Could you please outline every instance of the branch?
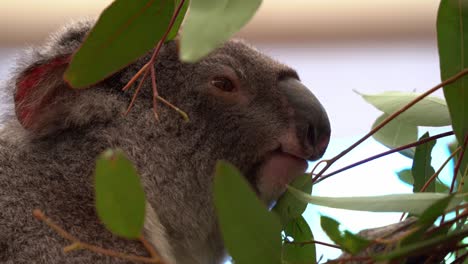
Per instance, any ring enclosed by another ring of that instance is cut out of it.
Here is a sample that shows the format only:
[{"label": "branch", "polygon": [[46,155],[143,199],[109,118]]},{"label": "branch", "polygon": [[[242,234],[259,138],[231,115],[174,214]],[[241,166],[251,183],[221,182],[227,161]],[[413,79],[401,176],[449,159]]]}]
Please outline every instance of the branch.
[{"label": "branch", "polygon": [[[454,174],[451,185],[450,189],[450,193],[452,193],[454,190],[455,183],[459,169],[460,169],[461,163],[464,157],[465,151],[467,147],[468,143],[468,133],[465,137],[461,151],[457,161],[456,165],[454,169]],[[463,174],[461,172],[461,174],[463,178]]]},{"label": "branch", "polygon": [[382,157],[413,147],[441,138],[453,135],[455,133],[452,131],[450,131],[433,136],[405,145],[370,157],[352,164],[335,171],[326,175],[321,176],[320,178],[316,179],[315,183],[318,183],[332,176],[347,170],[363,164]]},{"label": "branch", "polygon": [[36,208],[33,212],[33,216],[37,219],[43,222],[65,239],[70,241],[72,244],[64,248],[64,252],[66,253],[73,250],[80,249],[86,249],[95,253],[117,258],[143,263],[163,264],[159,256],[155,255],[156,253],[154,249],[148,250],[149,245],[142,241],[144,246],[149,252],[152,256],[151,258],[127,254],[107,249],[80,241],[79,239],[73,236],[69,233],[63,229],[46,216],[43,212]]},{"label": "branch", "polygon": [[171,104],[158,95],[157,88],[155,84],[156,80],[156,76],[153,71],[154,71],[154,64],[159,54],[162,47],[174,25],[175,22],[186,0],[181,0],[175,11],[165,32],[161,39],[157,44],[151,58],[131,79],[121,90],[126,91],[134,84],[138,78],[142,75],[139,85],[135,92],[127,110],[124,115],[127,115],[133,106],[137,96],[139,93],[142,85],[146,79],[150,70],[152,73],[152,81],[155,85],[152,85],[153,89],[153,111],[157,120],[156,105],[156,99],[157,99],[174,109],[180,114],[181,114],[184,120],[188,122],[188,115],[184,112]]},{"label": "branch", "polygon": [[[455,75],[447,79],[419,96],[400,109],[389,116],[383,121],[369,132],[349,147],[331,159],[327,161],[325,166],[318,174],[313,177],[312,182],[315,183],[320,176],[335,162],[359,145],[378,131],[388,123],[420,101],[429,95],[436,91],[442,87],[452,83],[464,76],[468,74],[468,67]],[[314,175],[314,169],[311,173],[311,176]]]},{"label": "branch", "polygon": [[300,245],[301,246],[309,244],[318,244],[334,248],[341,249],[339,250],[343,249],[341,247],[336,245],[323,242],[314,240],[310,240],[308,241],[299,242],[291,241],[285,241],[286,244]]}]

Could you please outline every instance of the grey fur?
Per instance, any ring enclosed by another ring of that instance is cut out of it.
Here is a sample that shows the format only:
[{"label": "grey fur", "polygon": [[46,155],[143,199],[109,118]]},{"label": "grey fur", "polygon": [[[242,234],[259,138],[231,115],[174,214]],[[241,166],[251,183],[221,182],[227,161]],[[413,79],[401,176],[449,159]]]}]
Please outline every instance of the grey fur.
[{"label": "grey fur", "polygon": [[[134,107],[126,118],[122,115],[133,93],[119,91],[124,85],[149,58],[149,54],[92,88],[78,91],[69,89],[60,77],[65,68],[60,69],[43,79],[34,95],[17,104],[26,104],[39,110],[32,126],[26,129],[13,117],[7,121],[0,136],[0,263],[123,263],[127,262],[81,250],[65,254],[61,250],[68,242],[30,215],[33,209],[39,208],[66,230],[83,241],[126,252],[145,255],[140,243],[113,237],[99,222],[94,210],[92,179],[95,157],[107,148],[121,148],[135,164],[140,174],[147,195],[149,216],[146,221],[146,234],[169,263],[221,263],[225,253],[211,198],[211,186],[214,164],[219,159],[228,160],[241,170],[266,202],[279,197],[279,193],[263,193],[258,188],[257,167],[269,153],[280,146],[278,141],[287,134],[289,149],[298,149],[303,158],[311,160],[322,156],[331,130],[325,112],[313,95],[308,91],[301,95],[315,100],[293,105],[278,86],[282,79],[296,79],[296,73],[288,67],[273,60],[240,41],[230,41],[203,60],[194,64],[181,63],[178,59],[176,43],[172,42],[165,44],[156,65],[159,94],[188,113],[191,122],[184,122],[176,112],[159,103],[159,121],[155,122],[152,111],[152,95],[150,83],[146,82]],[[18,62],[16,73],[7,83],[7,91],[10,97],[17,93],[16,84],[31,68],[46,63],[56,57],[71,54],[77,49],[93,22],[76,22],[55,35],[43,46],[30,49]],[[231,94],[218,91],[210,86],[209,79],[232,70],[239,80],[240,90]],[[307,132],[302,127],[316,124],[314,137],[322,142],[320,150],[299,141]],[[53,91],[58,91],[51,101],[41,101]]]}]

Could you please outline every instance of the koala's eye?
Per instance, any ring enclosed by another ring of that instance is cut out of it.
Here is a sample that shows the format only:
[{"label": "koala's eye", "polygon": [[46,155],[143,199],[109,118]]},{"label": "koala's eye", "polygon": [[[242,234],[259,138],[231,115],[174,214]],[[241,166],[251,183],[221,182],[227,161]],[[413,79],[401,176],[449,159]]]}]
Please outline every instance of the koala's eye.
[{"label": "koala's eye", "polygon": [[228,92],[232,92],[235,90],[235,86],[233,82],[229,78],[225,77],[216,77],[211,81],[211,85],[223,91]]}]

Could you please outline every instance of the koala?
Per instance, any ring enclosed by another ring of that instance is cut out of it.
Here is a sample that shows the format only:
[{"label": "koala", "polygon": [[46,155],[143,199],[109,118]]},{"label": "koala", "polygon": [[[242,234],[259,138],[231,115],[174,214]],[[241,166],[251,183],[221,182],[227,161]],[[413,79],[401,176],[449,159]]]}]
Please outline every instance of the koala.
[{"label": "koala", "polygon": [[146,80],[133,108],[127,115],[123,115],[133,95],[133,91],[122,92],[122,88],[130,79],[150,58],[151,52],[130,65],[88,89],[72,90],[62,77],[72,57],[93,25],[94,21],[82,21],[71,24],[52,36],[44,45],[31,48],[19,57],[14,72],[2,89],[13,101],[0,134],[0,263],[18,263],[129,263],[122,260],[101,255],[84,250],[77,250],[64,254],[61,249],[69,243],[31,215],[33,210],[39,208],[59,225],[82,241],[123,252],[141,255],[147,254],[139,242],[120,238],[107,231],[99,221],[94,206],[93,172],[96,157],[107,148],[121,148],[138,170],[146,194],[147,208],[143,234],[161,256],[165,264],[208,264],[223,263],[227,254],[223,244],[212,199],[212,186],[215,165],[218,160],[227,160],[238,168],[260,198],[268,207],[284,193],[287,184],[306,170],[307,162],[319,159],[326,149],[330,138],[330,124],[325,110],[315,96],[300,81],[297,73],[291,68],[272,59],[240,40],[231,40],[197,63],[184,63],[179,60],[177,44],[174,40],[165,43],[155,64],[158,90],[160,95],[186,112],[190,118],[189,122],[184,121],[179,114],[162,104],[158,105],[159,120],[155,120],[153,113],[151,81]]}]

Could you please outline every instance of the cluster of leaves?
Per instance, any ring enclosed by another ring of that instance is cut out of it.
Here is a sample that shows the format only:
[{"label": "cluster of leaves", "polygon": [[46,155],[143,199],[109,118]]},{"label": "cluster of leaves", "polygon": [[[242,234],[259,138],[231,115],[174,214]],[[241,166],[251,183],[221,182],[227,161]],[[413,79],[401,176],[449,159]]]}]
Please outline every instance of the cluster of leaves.
[{"label": "cluster of leaves", "polygon": [[[431,166],[431,152],[434,142],[429,142],[412,149],[405,149],[400,153],[414,160],[412,169],[400,173],[402,178],[413,184],[415,193],[372,197],[321,197],[309,195],[312,191],[312,182],[307,174],[295,181],[273,209],[269,211],[256,196],[238,170],[228,163],[218,162],[214,185],[214,198],[226,247],[236,263],[316,263],[315,243],[311,229],[302,215],[308,203],[344,209],[383,212],[406,212],[419,217],[414,229],[399,240],[395,250],[370,257],[375,260],[397,259],[448,242],[455,245],[467,234],[465,194],[449,194],[449,188],[431,178],[436,172]],[[65,75],[66,80],[75,88],[87,87],[110,75],[145,54],[158,44],[175,38],[185,17],[184,27],[180,34],[180,56],[183,61],[193,62],[206,55],[241,28],[253,16],[262,0],[243,1],[229,0],[172,0],[150,1],[115,0],[102,14],[73,60]],[[129,238],[136,238],[141,235],[145,211],[144,195],[136,170],[121,151],[109,150],[98,158],[95,176],[96,205],[99,216],[108,229],[118,235]],[[468,132],[468,93],[462,79],[444,88],[446,102],[434,97],[428,97],[393,120],[373,136],[388,147],[394,148],[417,140],[418,126],[443,126],[452,125],[461,150],[459,156],[465,151]],[[451,0],[442,0],[437,23],[442,80],[463,70],[468,61],[464,40],[468,33],[468,8]],[[341,249],[352,254],[357,253],[376,242],[341,230],[338,222],[327,217],[321,217],[322,228]],[[414,93],[389,92],[377,95],[363,95],[364,99],[376,106],[384,114],[376,120],[375,126],[419,95]],[[451,210],[459,212],[460,208],[465,209],[448,225],[441,224],[429,240],[425,235],[440,216]],[[468,154],[461,159],[454,155],[454,159],[459,161],[453,183],[461,186],[466,173]],[[428,193],[420,193],[426,183]],[[466,248],[461,248],[461,254],[466,254]]]}]

